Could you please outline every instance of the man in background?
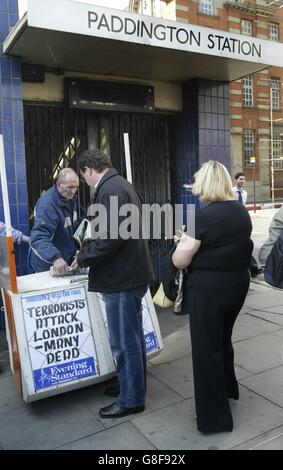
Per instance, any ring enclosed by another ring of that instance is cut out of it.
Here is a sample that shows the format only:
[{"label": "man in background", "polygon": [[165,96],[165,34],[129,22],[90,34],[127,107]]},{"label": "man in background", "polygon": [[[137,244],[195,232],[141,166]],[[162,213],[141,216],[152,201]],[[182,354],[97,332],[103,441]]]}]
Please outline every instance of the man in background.
[{"label": "man in background", "polygon": [[269,231],[269,235],[268,239],[264,242],[259,251],[259,259],[262,265],[265,265],[268,257],[274,245],[278,239],[283,230],[283,206],[281,206],[281,207],[275,214],[270,224]]},{"label": "man in background", "polygon": [[[30,243],[30,237],[24,234],[20,231],[15,229],[12,227],[12,232],[13,242],[18,244],[19,246],[22,242],[26,243]],[[0,221],[0,236],[6,236],[6,226],[4,222]]]},{"label": "man in background", "polygon": [[31,246],[29,262],[34,272],[39,272],[48,271],[52,265],[54,271],[62,274],[68,271],[77,249],[73,236],[79,224],[78,215],[78,201],[77,192],[79,184],[79,179],[76,173],[70,168],[64,168],[58,175],[56,183],[47,191],[41,196],[36,205],[35,212],[35,220],[34,225],[31,231]]},{"label": "man in background", "polygon": [[[241,204],[245,205],[247,201],[247,192],[243,188],[246,180],[243,172],[238,172],[235,176],[236,185],[232,188],[236,196],[236,198]],[[255,257],[256,256],[251,256],[251,261],[249,267],[250,273],[252,278],[256,277],[257,276],[262,273],[262,269],[258,266],[258,263]]]},{"label": "man in background", "polygon": [[243,188],[245,184],[245,180],[246,181],[244,173],[240,172],[238,172],[235,176],[236,185],[233,188],[233,190],[239,202],[245,205],[247,201],[247,193]]}]

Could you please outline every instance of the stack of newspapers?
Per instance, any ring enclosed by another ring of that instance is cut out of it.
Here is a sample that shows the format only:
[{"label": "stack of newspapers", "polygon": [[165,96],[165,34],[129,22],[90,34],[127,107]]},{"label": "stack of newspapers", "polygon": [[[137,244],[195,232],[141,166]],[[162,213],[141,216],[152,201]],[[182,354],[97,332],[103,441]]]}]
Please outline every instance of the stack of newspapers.
[{"label": "stack of newspapers", "polygon": [[52,265],[50,268],[50,275],[53,277],[69,276],[80,275],[80,276],[87,275],[89,270],[89,268],[85,268],[79,267],[76,269],[71,268],[71,266],[69,266],[69,270],[63,273],[62,273],[58,271],[54,271],[54,269]]}]

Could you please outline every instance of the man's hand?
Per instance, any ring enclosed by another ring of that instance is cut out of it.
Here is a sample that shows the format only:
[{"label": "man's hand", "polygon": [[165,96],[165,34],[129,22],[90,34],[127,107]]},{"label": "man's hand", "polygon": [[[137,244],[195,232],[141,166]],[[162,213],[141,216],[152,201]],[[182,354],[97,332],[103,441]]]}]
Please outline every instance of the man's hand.
[{"label": "man's hand", "polygon": [[78,263],[77,262],[77,257],[75,257],[75,258],[70,267],[70,268],[72,271],[76,271],[79,267]]},{"label": "man's hand", "polygon": [[55,272],[64,273],[70,270],[68,265],[62,257],[57,259],[56,259],[53,264],[53,268]]}]

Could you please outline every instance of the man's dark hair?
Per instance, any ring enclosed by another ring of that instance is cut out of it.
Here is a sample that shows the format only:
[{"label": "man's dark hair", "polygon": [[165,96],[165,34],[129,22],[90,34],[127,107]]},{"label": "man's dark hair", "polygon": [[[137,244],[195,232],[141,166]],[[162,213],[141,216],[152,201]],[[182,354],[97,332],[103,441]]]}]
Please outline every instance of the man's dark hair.
[{"label": "man's dark hair", "polygon": [[87,150],[83,152],[80,156],[78,160],[78,166],[80,171],[84,172],[86,167],[91,168],[95,170],[99,173],[100,173],[107,168],[112,168],[111,156],[105,154],[98,149],[93,149],[95,150]]},{"label": "man's dark hair", "polygon": [[245,176],[243,172],[238,172],[239,173],[236,173],[235,177],[236,181],[240,176]]}]

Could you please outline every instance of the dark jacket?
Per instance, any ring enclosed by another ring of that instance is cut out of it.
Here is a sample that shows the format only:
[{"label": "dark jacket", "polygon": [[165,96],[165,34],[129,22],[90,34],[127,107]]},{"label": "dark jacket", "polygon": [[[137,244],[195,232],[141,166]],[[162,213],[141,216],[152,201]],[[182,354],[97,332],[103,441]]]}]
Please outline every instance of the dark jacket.
[{"label": "dark jacket", "polygon": [[266,282],[271,285],[275,287],[283,289],[283,232],[282,230],[279,236],[266,260],[266,265],[264,271],[264,277]]},{"label": "dark jacket", "polygon": [[[139,235],[137,238],[133,238],[123,239],[120,235],[119,230],[117,230],[117,238],[113,237],[113,227],[116,228],[115,217],[119,227],[128,220],[126,215],[119,215],[121,206],[125,204],[130,204],[134,205],[140,215],[141,205],[138,194],[130,183],[118,174],[115,169],[110,169],[104,174],[97,187],[95,192],[92,211],[99,203],[106,209],[107,217],[107,225],[104,237],[95,238],[85,247],[79,253],[77,259],[79,266],[84,267],[90,267],[89,278],[89,290],[92,291],[106,293],[125,291],[143,286],[153,281],[153,271],[146,240],[142,240],[142,221],[140,216],[135,220],[135,227]],[[92,221],[92,229],[97,222],[98,219],[94,217]],[[110,223],[115,223],[112,227],[112,236],[110,237]],[[110,200],[111,196],[118,197]],[[116,209],[113,207],[117,204]]]},{"label": "dark jacket", "polygon": [[69,264],[77,249],[73,235],[79,223],[78,216],[78,199],[76,194],[72,200],[63,199],[55,185],[41,196],[36,205],[35,212],[35,221],[31,233],[31,246],[29,263],[35,272],[47,271],[56,259],[61,257]]}]

